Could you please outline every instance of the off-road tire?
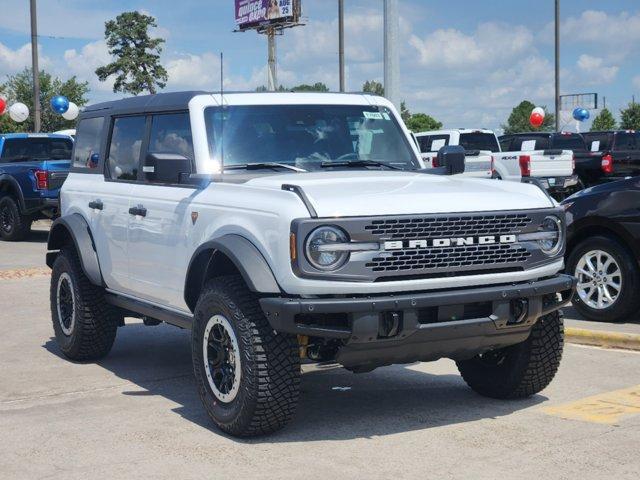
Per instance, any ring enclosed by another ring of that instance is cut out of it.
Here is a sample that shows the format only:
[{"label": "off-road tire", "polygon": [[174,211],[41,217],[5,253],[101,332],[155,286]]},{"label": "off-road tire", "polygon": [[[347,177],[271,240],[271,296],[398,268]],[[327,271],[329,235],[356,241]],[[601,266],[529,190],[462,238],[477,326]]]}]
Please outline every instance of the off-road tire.
[{"label": "off-road tire", "polygon": [[[208,281],[205,285],[195,308],[192,335],[192,354],[194,373],[200,397],[207,412],[213,421],[221,430],[234,436],[245,437],[271,433],[285,426],[293,416],[298,402],[300,377],[300,363],[298,343],[294,335],[278,334],[273,331],[259,306],[256,295],[249,291],[241,276],[225,276]],[[203,338],[207,322],[215,315],[224,316],[230,324],[237,339],[241,362],[241,377],[237,394],[230,402],[222,402],[215,396],[207,379],[204,365]]]},{"label": "off-road tire", "polygon": [[638,261],[626,247],[613,237],[605,235],[589,236],[575,246],[568,257],[566,270],[568,274],[574,275],[578,263],[581,257],[589,251],[598,250],[604,251],[614,258],[620,269],[622,277],[622,290],[616,300],[611,306],[601,309],[595,309],[585,304],[576,292],[572,300],[573,305],[579,313],[588,319],[593,321],[614,322],[620,321],[636,313],[640,308],[640,298],[637,294],[640,284],[640,269],[638,265]]},{"label": "off-road tire", "polygon": [[32,217],[22,214],[15,198],[10,195],[6,195],[0,198],[0,219],[4,219],[6,215],[9,222],[5,227],[4,220],[0,225],[0,239],[7,241],[20,241],[25,239],[30,233],[32,222]]},{"label": "off-road tire", "polygon": [[[559,366],[563,351],[564,335],[563,322],[558,310],[541,318],[535,323],[528,339],[522,343],[507,347],[497,352],[487,354],[467,360],[456,362],[459,370],[466,383],[475,391],[484,396],[501,399],[514,399],[525,398],[535,394],[547,387],[554,377]],[[502,358],[498,363],[489,360],[500,354]]]},{"label": "off-road tire", "polygon": [[[115,308],[105,302],[104,289],[94,285],[89,281],[82,269],[76,252],[72,249],[63,249],[58,255],[54,263],[51,277],[50,298],[53,326],[57,343],[63,354],[70,359],[78,361],[95,360],[105,356],[111,349],[115,339],[118,325],[119,317]],[[65,333],[58,312],[58,287],[61,275],[65,275],[65,281],[70,281],[73,292],[73,305],[74,319],[69,329],[70,333]]]}]

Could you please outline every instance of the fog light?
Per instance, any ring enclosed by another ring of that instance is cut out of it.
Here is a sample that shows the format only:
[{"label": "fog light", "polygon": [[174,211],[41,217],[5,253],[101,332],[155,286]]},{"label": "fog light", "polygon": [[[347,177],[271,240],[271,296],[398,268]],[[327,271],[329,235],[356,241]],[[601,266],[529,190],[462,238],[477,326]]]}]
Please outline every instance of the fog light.
[{"label": "fog light", "polygon": [[516,299],[510,301],[510,316],[509,320],[506,324],[519,324],[525,321],[527,317],[528,311],[528,299]]}]

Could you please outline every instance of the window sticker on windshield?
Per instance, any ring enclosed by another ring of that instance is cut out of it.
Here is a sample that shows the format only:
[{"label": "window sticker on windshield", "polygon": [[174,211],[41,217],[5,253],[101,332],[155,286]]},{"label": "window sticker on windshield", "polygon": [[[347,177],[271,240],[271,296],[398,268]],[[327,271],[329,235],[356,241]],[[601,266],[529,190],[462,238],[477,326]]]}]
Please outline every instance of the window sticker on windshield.
[{"label": "window sticker on windshield", "polygon": [[535,150],[536,140],[527,140],[522,142],[521,151],[531,151]]},{"label": "window sticker on windshield", "polygon": [[600,147],[600,141],[593,141],[591,144],[591,150],[592,152],[596,152],[599,151]]},{"label": "window sticker on windshield", "polygon": [[378,112],[376,112],[364,111],[363,114],[366,119],[378,120],[382,120],[384,118],[383,117],[382,113]]},{"label": "window sticker on windshield", "polygon": [[432,151],[437,151],[441,148],[445,146],[446,142],[446,140],[444,139],[436,139],[432,141],[431,150]]}]

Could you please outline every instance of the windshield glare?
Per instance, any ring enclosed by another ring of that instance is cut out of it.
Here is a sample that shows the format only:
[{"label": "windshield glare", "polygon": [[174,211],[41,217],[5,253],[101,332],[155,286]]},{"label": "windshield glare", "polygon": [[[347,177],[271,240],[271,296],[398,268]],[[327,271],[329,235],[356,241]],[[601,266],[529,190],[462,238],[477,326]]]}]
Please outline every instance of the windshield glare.
[{"label": "windshield glare", "polygon": [[[309,171],[327,167],[331,162],[376,161],[404,169],[416,169],[419,165],[404,133],[390,110],[385,107],[372,106],[326,105],[250,105],[224,107],[224,120],[220,107],[210,107],[205,110],[205,115],[211,158],[219,160],[224,152],[224,166],[271,162],[289,165]],[[366,166],[361,168],[376,168]]]}]

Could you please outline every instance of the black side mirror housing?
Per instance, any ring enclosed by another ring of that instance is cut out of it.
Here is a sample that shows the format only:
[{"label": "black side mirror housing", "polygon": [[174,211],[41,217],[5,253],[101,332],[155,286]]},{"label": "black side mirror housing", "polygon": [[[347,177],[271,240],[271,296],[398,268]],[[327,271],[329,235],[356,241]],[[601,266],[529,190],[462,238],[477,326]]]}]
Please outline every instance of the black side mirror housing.
[{"label": "black side mirror housing", "polygon": [[182,155],[173,153],[150,153],[146,156],[143,168],[143,173],[146,180],[153,183],[174,184],[184,183],[184,179],[189,177],[192,172],[192,165],[191,160]]},{"label": "black side mirror housing", "polygon": [[444,168],[447,175],[454,175],[464,173],[465,169],[465,149],[461,146],[454,146],[450,145],[448,146],[444,146],[439,149],[437,156],[438,166]]}]

